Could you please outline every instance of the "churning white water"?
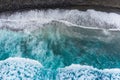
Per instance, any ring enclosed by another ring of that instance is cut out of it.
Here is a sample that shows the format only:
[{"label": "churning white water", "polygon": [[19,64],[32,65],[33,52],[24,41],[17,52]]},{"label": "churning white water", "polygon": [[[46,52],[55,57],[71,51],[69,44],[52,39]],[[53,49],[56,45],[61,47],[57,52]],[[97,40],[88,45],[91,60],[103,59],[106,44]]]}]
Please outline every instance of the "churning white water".
[{"label": "churning white water", "polygon": [[117,29],[115,28],[119,29],[120,27],[120,15],[115,13],[109,13],[103,12],[92,10],[83,11],[73,10],[61,10],[57,9],[59,10],[36,10],[20,12],[16,12],[12,14],[1,15],[0,18],[0,27],[6,26],[9,27],[22,29],[26,28],[33,27],[32,25],[34,25],[35,28],[38,25],[45,24],[43,23],[48,23],[53,20],[62,21],[66,21],[76,25],[78,25],[86,27],[94,27],[108,29]]},{"label": "churning white water", "polygon": [[119,57],[120,49],[120,36],[119,38],[120,32],[120,15],[115,13],[109,13],[92,10],[83,11],[75,10],[53,10],[33,10],[29,11],[17,12],[10,14],[9,13],[0,15],[0,71],[0,80],[120,80],[120,61]]}]

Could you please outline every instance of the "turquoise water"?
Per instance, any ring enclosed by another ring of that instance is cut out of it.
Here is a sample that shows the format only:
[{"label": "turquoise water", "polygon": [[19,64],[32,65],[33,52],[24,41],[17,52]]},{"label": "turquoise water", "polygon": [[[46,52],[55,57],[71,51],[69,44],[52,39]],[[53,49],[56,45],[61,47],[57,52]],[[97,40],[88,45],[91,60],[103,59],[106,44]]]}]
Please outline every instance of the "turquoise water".
[{"label": "turquoise water", "polygon": [[[38,20],[24,21],[24,19],[20,21],[6,19],[5,21],[1,19],[0,22],[0,55],[0,80],[120,80],[120,42],[120,38],[119,36],[120,32],[118,29],[114,30],[108,28],[106,29],[93,27],[89,27],[78,25],[73,24],[69,22],[64,21],[64,19],[60,20],[56,20],[56,17],[55,20],[48,20],[43,24],[42,25],[42,21]],[[20,18],[20,16],[16,16],[15,18]],[[68,18],[69,17],[72,18],[73,16],[71,17],[69,14]],[[2,24],[2,29],[1,27]]]},{"label": "turquoise water", "polygon": [[[107,42],[100,40],[96,38],[82,37],[83,38],[78,37],[70,36],[64,34],[59,28],[59,27],[54,28],[49,26],[50,27],[42,28],[41,28],[32,32],[29,34],[27,34],[23,32],[18,32],[7,30],[0,30],[0,49],[1,53],[0,56],[0,60],[4,60],[10,57],[17,57],[28,58],[36,60],[42,63],[42,65],[46,67],[47,68],[55,69],[60,68],[67,66],[69,66],[72,64],[77,64],[94,66],[94,67],[102,69],[107,68],[119,68],[120,66],[120,53],[119,40],[113,39],[114,41]],[[67,33],[66,29],[64,32],[66,31]]]}]

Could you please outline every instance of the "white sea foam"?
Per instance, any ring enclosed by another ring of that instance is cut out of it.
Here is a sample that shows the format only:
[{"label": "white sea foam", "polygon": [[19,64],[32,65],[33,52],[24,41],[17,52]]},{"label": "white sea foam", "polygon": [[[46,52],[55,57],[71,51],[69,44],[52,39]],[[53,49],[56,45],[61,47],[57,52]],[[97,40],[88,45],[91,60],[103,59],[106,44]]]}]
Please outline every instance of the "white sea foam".
[{"label": "white sea foam", "polygon": [[9,58],[3,61],[0,61],[0,80],[19,80],[20,78],[24,80],[29,80],[33,79],[36,74],[38,69],[43,67],[41,63],[37,62],[38,61],[28,59],[15,57],[16,58]]},{"label": "white sea foam", "polygon": [[60,80],[120,80],[120,69],[105,69],[101,70],[96,68],[94,68],[91,66],[80,65],[72,64],[73,65],[63,68],[59,69],[59,71],[57,75],[57,76],[59,79]]},{"label": "white sea foam", "polygon": [[[62,27],[67,27],[60,30],[63,30],[60,33],[80,37],[82,36],[81,34],[83,33],[83,37],[91,38],[92,37],[97,37],[107,42],[108,42],[109,38],[113,38],[114,39],[119,40],[119,37],[117,38],[119,35],[119,33],[115,33],[115,36],[109,33],[108,30],[113,31],[120,31],[120,15],[115,13],[109,13],[92,10],[83,11],[73,10],[45,10],[47,11],[39,10],[33,10],[31,11],[21,12],[17,12],[13,14],[7,15],[1,15],[0,18],[0,28],[6,28],[15,30],[19,29],[24,31],[25,33],[30,34],[29,30],[33,30],[39,27],[43,27],[45,23],[46,24],[49,26],[52,26],[48,24],[50,24],[51,24],[55,22],[58,24],[56,25],[61,27],[62,24],[64,25]],[[41,64],[38,62],[33,60],[22,58],[9,58],[3,61],[0,61],[0,80],[12,80],[16,79],[17,80],[21,79],[26,80],[34,80],[32,79],[38,80],[46,79],[50,80],[48,76],[50,76],[50,74],[54,75],[56,78],[56,80],[120,80],[120,69],[106,69],[102,70],[89,66],[76,65],[74,64],[70,66],[64,68],[60,68],[55,71],[55,73],[53,72],[48,73],[47,76],[46,76],[46,74],[43,69],[43,71],[39,71],[40,68],[43,68],[42,64]],[[17,40],[19,39],[15,39],[15,37],[23,34],[18,34],[16,35],[8,31],[6,35],[3,32],[5,31],[2,31],[0,36],[2,40],[1,42],[8,40],[8,43],[5,44],[5,51],[9,50],[8,47],[10,45],[11,48],[11,44],[10,43],[9,45],[9,40],[13,45],[14,39]],[[43,52],[47,53],[43,50],[40,50],[41,48],[42,47],[34,49],[34,54],[37,54]],[[78,28],[77,28],[73,30],[73,28],[74,27],[80,27],[78,31]],[[15,48],[15,53],[20,50],[16,50],[16,45]],[[46,46],[42,43],[40,43],[40,47],[42,45]],[[66,29],[66,28],[71,27],[73,27],[70,29]],[[52,59],[51,60],[55,58],[48,57]],[[89,33],[86,32],[86,28],[87,30]],[[51,36],[53,38],[54,36],[55,35]],[[58,37],[59,39],[59,35],[57,35]],[[46,59],[46,61],[48,60],[50,59]],[[66,30],[66,32],[65,33],[65,28]],[[38,32],[40,33],[39,29]],[[8,39],[6,38],[11,37]],[[57,24],[52,25],[53,26]],[[103,33],[100,32],[103,31]],[[13,47],[15,45],[14,43]],[[45,78],[44,78],[45,76],[47,77]],[[10,36],[12,35],[13,37]],[[103,37],[100,36],[102,35]],[[38,56],[41,57],[43,56]],[[36,77],[37,75],[37,79]]]},{"label": "white sea foam", "polygon": [[1,15],[0,18],[0,24],[1,22],[0,27],[8,26],[7,27],[22,29],[29,28],[41,27],[42,25],[43,24],[48,23],[54,20],[55,22],[55,20],[60,21],[62,20],[63,22],[66,21],[75,25],[78,25],[86,27],[100,28],[107,29],[119,29],[120,27],[120,15],[115,13],[109,13],[103,12],[92,10],[83,11],[73,10],[62,10],[56,9],[58,10],[34,10],[22,12],[18,12],[8,15]]},{"label": "white sea foam", "polygon": [[23,58],[13,57],[15,58],[9,58],[5,60],[1,61],[0,62],[0,80],[21,80],[19,79],[26,80],[34,80],[32,79],[39,80],[44,80],[42,79],[49,80],[54,80],[52,79],[57,80],[119,80],[120,78],[120,70],[119,68],[115,69],[103,69],[103,70],[95,68],[91,66],[81,65],[77,64],[73,64],[70,66],[63,68],[59,68],[56,70],[45,69],[40,63],[34,60]]}]

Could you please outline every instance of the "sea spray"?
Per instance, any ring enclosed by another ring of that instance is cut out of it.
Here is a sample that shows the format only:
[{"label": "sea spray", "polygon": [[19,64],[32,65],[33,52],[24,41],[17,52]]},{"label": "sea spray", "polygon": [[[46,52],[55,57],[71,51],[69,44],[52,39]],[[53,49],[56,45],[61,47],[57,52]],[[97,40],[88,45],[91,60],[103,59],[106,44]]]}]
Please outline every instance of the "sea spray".
[{"label": "sea spray", "polygon": [[[120,76],[119,77],[120,59],[120,46],[120,40],[119,33],[120,35],[119,24],[119,19],[116,20],[115,16],[116,17],[120,17],[120,15],[119,14],[102,12],[91,10],[86,11],[70,10],[49,10],[45,11],[39,10],[32,11],[20,12],[13,13],[15,14],[5,15],[1,15],[0,18],[0,60],[1,60],[0,64],[1,68],[0,79],[6,80],[12,79],[19,78],[17,79],[40,80],[70,80],[68,79],[79,80],[85,79],[92,80],[119,80]],[[36,61],[43,66],[34,67],[33,68],[34,63],[35,62],[30,60],[34,60]],[[24,69],[28,73],[30,73],[29,76],[22,75],[24,74]],[[10,76],[7,69],[9,69],[9,71],[13,71]],[[25,66],[31,65],[27,70]],[[32,69],[34,73],[31,73],[30,69]],[[30,62],[25,61],[29,58]],[[13,68],[17,66],[17,67],[21,69]],[[21,73],[21,77],[17,75]],[[15,73],[18,70],[18,74]],[[30,75],[34,75],[31,78]],[[100,16],[105,16],[104,18]],[[9,77],[12,75],[14,77]],[[12,60],[9,58],[12,57]],[[115,68],[116,69],[111,69],[111,68]],[[87,67],[84,65],[88,65]],[[17,57],[18,59],[14,58]],[[28,63],[28,65],[25,64]],[[68,66],[70,67],[65,67]],[[94,67],[89,67],[92,66]],[[6,76],[8,77],[3,77]]]}]

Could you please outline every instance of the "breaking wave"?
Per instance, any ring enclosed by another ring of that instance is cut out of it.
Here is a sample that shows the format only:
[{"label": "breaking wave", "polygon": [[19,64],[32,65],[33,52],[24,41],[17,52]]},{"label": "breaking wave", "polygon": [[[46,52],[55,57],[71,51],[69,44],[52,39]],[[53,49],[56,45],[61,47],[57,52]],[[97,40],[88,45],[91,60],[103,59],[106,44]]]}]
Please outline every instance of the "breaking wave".
[{"label": "breaking wave", "polygon": [[0,21],[1,25],[0,27],[5,27],[14,28],[23,29],[28,28],[26,29],[32,28],[33,30],[33,24],[35,28],[36,27],[40,27],[41,23],[42,24],[48,23],[53,20],[57,20],[60,21],[60,20],[69,22],[73,24],[82,26],[87,27],[94,27],[106,29],[117,29],[115,28],[119,29],[120,23],[119,24],[120,20],[120,15],[115,13],[109,13],[103,12],[92,10],[83,11],[73,10],[61,10],[57,9],[59,10],[33,10],[29,11],[17,12],[10,14],[11,13],[1,14],[0,17]]},{"label": "breaking wave", "polygon": [[120,28],[119,30],[120,24],[120,15],[115,13],[109,13],[91,10],[84,11],[72,10],[33,10],[35,11],[30,11],[18,12],[10,14],[4,14],[6,15],[1,14],[0,17],[0,72],[0,79],[3,80],[12,80],[16,79],[21,80],[19,79],[32,80],[86,80],[119,80],[120,78],[120,42]]},{"label": "breaking wave", "polygon": [[0,80],[10,80],[13,79],[11,80],[15,79],[18,80],[23,79],[27,80],[34,79],[34,75],[35,76],[37,72],[42,66],[39,62],[33,60],[21,58],[9,58],[3,61],[0,61],[0,71],[1,69],[0,74]]},{"label": "breaking wave", "polygon": [[59,68],[55,70],[46,69],[37,61],[32,60],[23,58],[19,58],[15,57],[16,58],[9,58],[5,60],[0,62],[0,71],[1,69],[0,75],[0,79],[3,80],[12,80],[16,79],[18,80],[22,79],[29,80],[86,80],[84,79],[91,80],[119,80],[120,78],[120,69],[107,69],[101,70],[94,68],[90,66],[86,66],[71,64],[73,65],[63,68]]}]

